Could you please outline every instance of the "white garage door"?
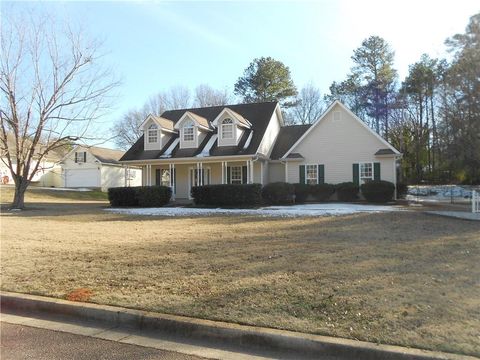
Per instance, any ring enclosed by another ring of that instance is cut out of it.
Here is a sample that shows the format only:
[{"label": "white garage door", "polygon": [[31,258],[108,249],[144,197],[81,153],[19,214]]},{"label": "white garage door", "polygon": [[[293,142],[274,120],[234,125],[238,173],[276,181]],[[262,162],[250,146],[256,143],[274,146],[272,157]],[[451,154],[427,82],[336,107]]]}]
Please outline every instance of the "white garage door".
[{"label": "white garage door", "polygon": [[65,187],[77,188],[82,187],[100,187],[100,169],[70,169],[66,170],[65,177]]}]

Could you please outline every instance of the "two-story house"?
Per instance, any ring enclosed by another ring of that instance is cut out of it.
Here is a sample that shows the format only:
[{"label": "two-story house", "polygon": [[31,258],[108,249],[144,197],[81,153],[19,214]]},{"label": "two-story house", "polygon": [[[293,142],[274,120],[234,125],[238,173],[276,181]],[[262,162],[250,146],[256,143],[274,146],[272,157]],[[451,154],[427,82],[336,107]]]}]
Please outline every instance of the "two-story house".
[{"label": "two-story house", "polygon": [[125,154],[119,161],[125,165],[142,167],[143,185],[163,185],[170,186],[176,199],[189,199],[192,186],[214,184],[268,183],[281,181],[293,183],[337,183],[351,181],[360,184],[371,179],[381,179],[396,183],[396,161],[401,155],[395,148],[373,131],[339,101],[335,101],[313,125],[301,125],[285,126],[279,104],[275,102],[244,104],[167,111],[159,116],[149,115],[141,125],[144,134]]}]

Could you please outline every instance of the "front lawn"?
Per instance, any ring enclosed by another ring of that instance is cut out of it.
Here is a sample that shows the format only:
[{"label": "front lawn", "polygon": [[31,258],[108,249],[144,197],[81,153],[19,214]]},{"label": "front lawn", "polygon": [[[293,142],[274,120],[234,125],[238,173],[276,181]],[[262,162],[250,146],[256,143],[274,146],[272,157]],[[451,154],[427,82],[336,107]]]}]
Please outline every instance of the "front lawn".
[{"label": "front lawn", "polygon": [[64,298],[75,289],[83,288],[93,291],[92,302],[219,320],[272,327],[379,342],[476,355],[480,356],[480,286],[480,224],[408,211],[315,218],[259,218],[244,216],[220,216],[188,218],[142,217],[104,212],[105,203],[47,204],[47,200],[34,205],[39,209],[17,213],[3,213],[1,219],[1,255],[2,289]]}]

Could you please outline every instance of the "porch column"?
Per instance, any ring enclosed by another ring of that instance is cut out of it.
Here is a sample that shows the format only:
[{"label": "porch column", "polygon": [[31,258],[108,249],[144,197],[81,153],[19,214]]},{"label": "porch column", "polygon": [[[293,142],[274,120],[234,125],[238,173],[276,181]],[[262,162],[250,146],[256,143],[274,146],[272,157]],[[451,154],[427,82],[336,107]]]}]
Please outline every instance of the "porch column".
[{"label": "porch column", "polygon": [[221,184],[224,184],[225,183],[224,178],[225,180],[225,175],[224,177],[225,173],[224,162],[223,160],[221,163]]},{"label": "porch column", "polygon": [[196,178],[195,181],[195,186],[199,186],[199,164],[197,161],[196,166],[196,176],[193,177]]},{"label": "porch column", "polygon": [[147,186],[151,186],[152,185],[152,181],[151,177],[152,173],[151,168],[151,164],[147,165],[148,169],[147,174],[148,172],[147,185]]},{"label": "porch column", "polygon": [[204,177],[203,164],[202,162],[198,163],[200,164],[200,171],[198,175],[199,179],[200,186],[203,186],[204,184]]},{"label": "porch column", "polygon": [[249,174],[249,182],[251,185],[254,181],[254,172],[253,161],[251,160],[249,160],[248,165],[249,171],[250,169]]},{"label": "porch column", "polygon": [[175,200],[175,164],[170,163],[169,166],[169,181],[172,194],[171,196],[172,200]]},{"label": "porch column", "polygon": [[263,185],[264,181],[263,177],[264,175],[264,164],[262,160],[260,163],[260,172],[261,170],[260,177],[260,184]]}]

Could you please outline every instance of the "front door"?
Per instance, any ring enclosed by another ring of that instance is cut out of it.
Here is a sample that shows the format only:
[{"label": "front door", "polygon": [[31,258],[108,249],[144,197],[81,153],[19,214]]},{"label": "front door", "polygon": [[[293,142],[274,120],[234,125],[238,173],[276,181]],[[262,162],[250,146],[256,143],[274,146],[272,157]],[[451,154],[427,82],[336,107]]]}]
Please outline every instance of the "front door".
[{"label": "front door", "polygon": [[197,186],[198,182],[201,185],[209,185],[210,183],[210,168],[196,169],[198,168],[190,168],[189,171],[189,198],[191,198],[191,189],[193,186]]}]

